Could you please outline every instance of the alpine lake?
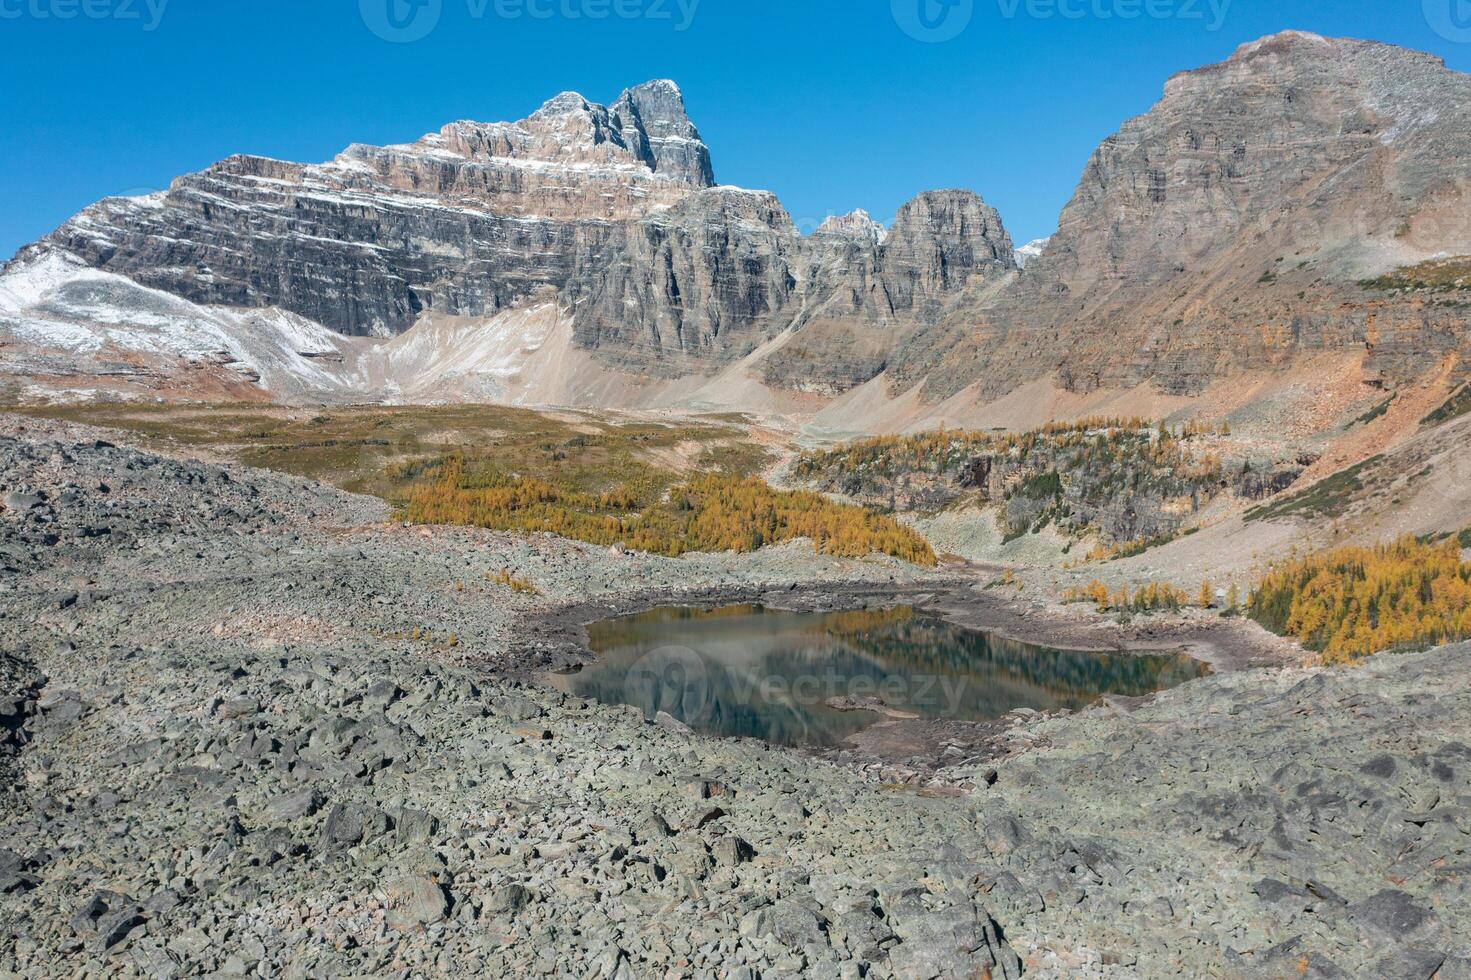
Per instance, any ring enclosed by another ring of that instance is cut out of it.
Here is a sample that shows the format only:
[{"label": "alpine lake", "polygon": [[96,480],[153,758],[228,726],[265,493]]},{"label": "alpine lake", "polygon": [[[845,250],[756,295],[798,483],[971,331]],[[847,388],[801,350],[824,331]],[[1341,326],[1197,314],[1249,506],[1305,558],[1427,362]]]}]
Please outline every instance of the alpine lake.
[{"label": "alpine lake", "polygon": [[734,606],[711,610],[669,607],[589,626],[590,647],[598,658],[575,673],[552,675],[548,681],[564,692],[608,703],[636,706],[650,719],[663,711],[698,732],[723,737],[751,737],[779,745],[817,748],[838,747],[849,737],[885,719],[919,718],[970,721],[993,720],[1021,707],[1043,712],[1085,707],[1107,693],[1137,698],[1209,674],[1209,667],[1182,654],[1104,653],[1050,649],[951,624],[908,607],[838,612],[801,613],[770,610],[757,606]]}]

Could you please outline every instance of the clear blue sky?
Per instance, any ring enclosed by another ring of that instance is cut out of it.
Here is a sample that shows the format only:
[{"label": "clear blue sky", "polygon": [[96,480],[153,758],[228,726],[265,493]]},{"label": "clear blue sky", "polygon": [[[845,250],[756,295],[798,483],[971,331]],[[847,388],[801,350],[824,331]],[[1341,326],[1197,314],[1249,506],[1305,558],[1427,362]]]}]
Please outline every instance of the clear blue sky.
[{"label": "clear blue sky", "polygon": [[[610,101],[622,88],[657,76],[677,79],[711,149],[720,181],[775,191],[804,228],[835,212],[864,207],[886,222],[911,195],[929,188],[970,187],[994,204],[1019,242],[1050,233],[1094,146],[1126,118],[1149,109],[1171,72],[1223,59],[1240,43],[1287,28],[1382,40],[1437,53],[1457,70],[1471,70],[1471,0],[675,0],[0,0],[0,259],[50,230],[78,209],[104,196],[164,187],[171,178],[240,151],[309,162],[328,159],[350,142],[401,142],[459,118],[520,119],[557,91],[574,89],[597,101]],[[411,31],[438,19],[434,29],[418,41],[390,44],[366,25],[389,33],[392,2]],[[936,35],[959,34],[940,43],[922,42],[921,2]],[[407,19],[421,1],[428,21]]]}]

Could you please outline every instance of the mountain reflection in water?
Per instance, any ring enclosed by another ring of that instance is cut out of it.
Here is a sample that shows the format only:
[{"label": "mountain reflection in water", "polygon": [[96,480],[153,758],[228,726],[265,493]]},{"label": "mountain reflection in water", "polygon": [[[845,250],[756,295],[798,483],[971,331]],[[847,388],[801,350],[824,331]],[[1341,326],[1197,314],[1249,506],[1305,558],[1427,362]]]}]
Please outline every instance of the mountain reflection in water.
[{"label": "mountain reflection in water", "polygon": [[1140,696],[1208,674],[1207,666],[1182,655],[1104,654],[1049,649],[946,623],[908,608],[825,613],[772,612],[757,606],[736,606],[710,611],[670,607],[590,626],[590,645],[599,658],[579,673],[554,677],[551,682],[566,692],[606,702],[636,705],[650,718],[662,710],[702,733],[730,737],[752,737],[788,746],[835,746],[883,717],[871,711],[840,711],[827,703],[834,698],[879,698],[891,710],[928,718],[986,721],[1022,707],[1043,711],[1086,706],[1105,693]]}]

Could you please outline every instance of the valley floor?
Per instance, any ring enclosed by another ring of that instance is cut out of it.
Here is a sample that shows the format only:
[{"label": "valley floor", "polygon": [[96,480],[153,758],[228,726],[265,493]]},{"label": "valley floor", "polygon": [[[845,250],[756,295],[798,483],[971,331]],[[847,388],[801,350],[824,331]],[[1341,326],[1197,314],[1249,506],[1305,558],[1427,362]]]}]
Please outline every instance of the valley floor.
[{"label": "valley floor", "polygon": [[826,758],[752,743],[708,739],[541,688],[530,673],[580,660],[579,625],[612,609],[739,598],[801,606],[903,599],[957,616],[1093,634],[1101,645],[1213,644],[1222,668],[1293,656],[1241,624],[1179,622],[1166,637],[1129,633],[992,591],[957,572],[817,556],[801,542],[744,556],[626,556],[560,539],[396,525],[384,503],[288,476],[122,448],[123,437],[64,423],[9,417],[0,422],[0,740],[0,970],[22,975],[188,976],[999,977],[1316,976],[1471,977],[1471,808],[1471,662],[1464,648],[1376,659],[1351,672],[1287,666],[1222,672],[1140,703],[1113,698],[1072,716],[1011,718],[939,773],[882,759]]}]

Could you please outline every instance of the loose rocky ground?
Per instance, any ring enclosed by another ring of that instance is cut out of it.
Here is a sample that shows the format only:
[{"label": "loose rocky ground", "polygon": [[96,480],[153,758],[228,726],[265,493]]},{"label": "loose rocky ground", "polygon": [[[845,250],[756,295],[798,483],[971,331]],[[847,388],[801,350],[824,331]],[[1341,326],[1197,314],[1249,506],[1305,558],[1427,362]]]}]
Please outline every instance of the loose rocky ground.
[{"label": "loose rocky ground", "polygon": [[[8,420],[0,433],[0,738],[0,969],[21,976],[337,976],[842,977],[1471,976],[1467,876],[1471,860],[1471,665],[1464,649],[1377,660],[1354,672],[1284,669],[1224,673],[1138,704],[1113,700],[1070,717],[1013,719],[1004,761],[949,770],[944,786],[884,784],[846,765],[753,743],[709,740],[527,684],[517,672],[574,657],[568,633],[576,612],[644,596],[950,590],[955,581],[888,562],[836,561],[792,545],[745,558],[619,556],[562,540],[395,526],[382,504],[283,476],[171,459],[110,445],[74,427]],[[536,585],[536,595],[495,583],[501,571]]]}]

